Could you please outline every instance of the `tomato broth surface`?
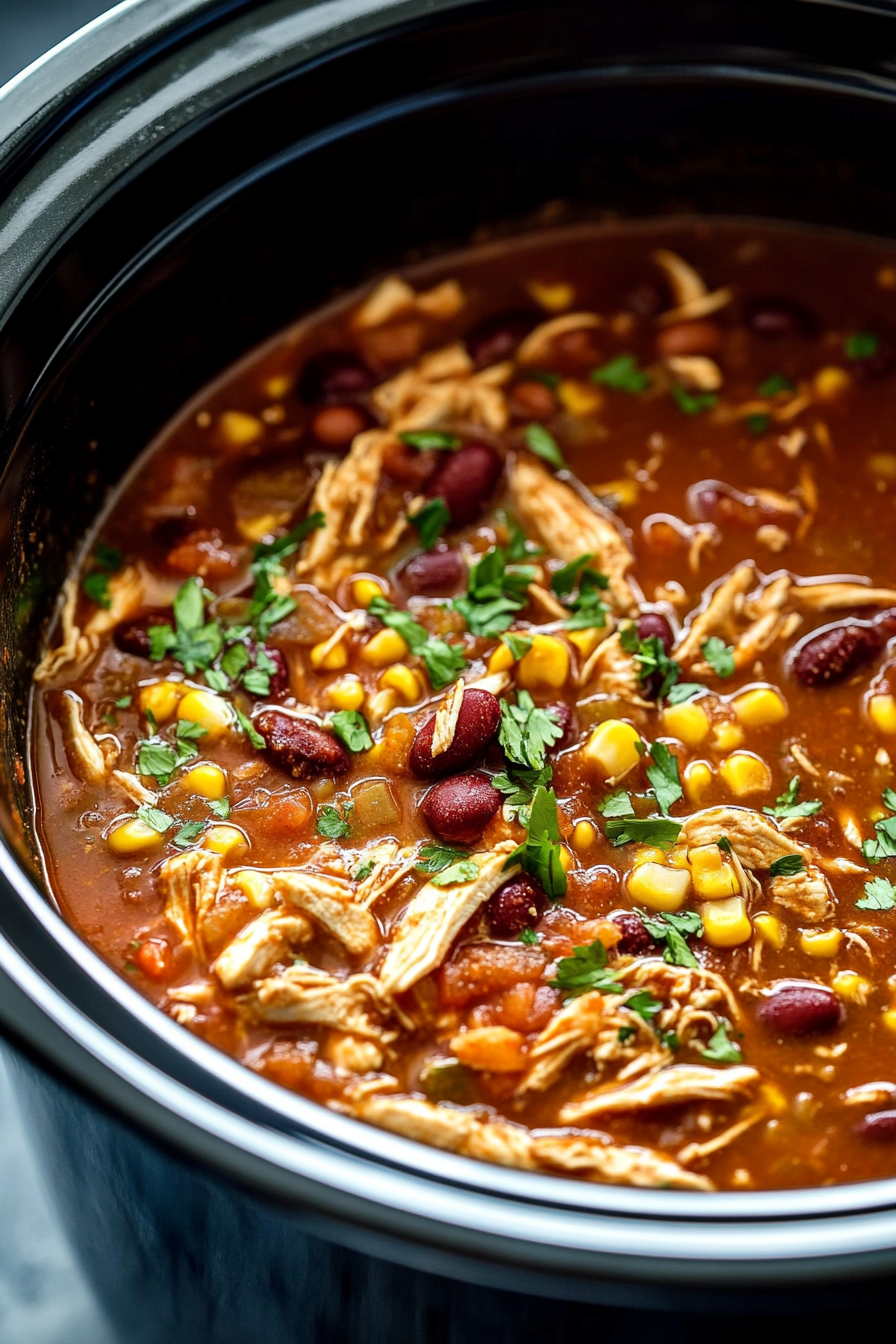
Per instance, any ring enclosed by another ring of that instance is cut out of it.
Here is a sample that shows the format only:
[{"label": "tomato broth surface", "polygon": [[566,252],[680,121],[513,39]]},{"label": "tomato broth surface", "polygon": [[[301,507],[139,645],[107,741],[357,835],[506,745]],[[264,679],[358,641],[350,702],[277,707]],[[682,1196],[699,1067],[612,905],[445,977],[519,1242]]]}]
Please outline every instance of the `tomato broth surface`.
[{"label": "tomato broth surface", "polygon": [[116,495],[64,592],[59,623],[34,680],[33,749],[37,823],[49,885],[70,923],[109,963],[172,1018],[268,1078],[344,1113],[470,1157],[581,1179],[692,1190],[785,1188],[862,1180],[896,1173],[896,778],[896,572],[892,541],[896,510],[896,251],[877,243],[748,223],[666,222],[545,232],[468,251],[382,279],[297,325],[220,378],[161,435]]}]

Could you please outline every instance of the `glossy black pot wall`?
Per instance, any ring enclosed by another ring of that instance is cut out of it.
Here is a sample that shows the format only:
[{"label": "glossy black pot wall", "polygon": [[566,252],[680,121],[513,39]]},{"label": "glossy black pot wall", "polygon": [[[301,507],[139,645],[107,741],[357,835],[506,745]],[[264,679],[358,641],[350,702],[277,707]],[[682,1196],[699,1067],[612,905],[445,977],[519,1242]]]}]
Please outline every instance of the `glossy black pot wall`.
[{"label": "glossy black pot wall", "polygon": [[710,1196],[610,1189],[482,1166],[367,1129],[257,1079],[153,1010],[67,931],[38,890],[30,825],[26,743],[28,678],[61,581],[96,509],[142,447],[186,398],[249,346],[344,287],[417,256],[538,221],[682,211],[768,216],[896,236],[891,148],[896,130],[896,12],[781,0],[766,4],[572,0],[563,3],[335,0],[324,4],[138,0],[0,97],[0,414],[2,425],[0,641],[0,805],[6,846],[0,854],[0,1024],[18,1050],[20,1089],[73,1238],[128,1344],[192,1341],[527,1341],[556,1328],[591,1329],[599,1302],[604,1337],[680,1338],[671,1324],[617,1322],[616,1308],[831,1312],[885,1301],[896,1261],[896,1181],[828,1190]]}]

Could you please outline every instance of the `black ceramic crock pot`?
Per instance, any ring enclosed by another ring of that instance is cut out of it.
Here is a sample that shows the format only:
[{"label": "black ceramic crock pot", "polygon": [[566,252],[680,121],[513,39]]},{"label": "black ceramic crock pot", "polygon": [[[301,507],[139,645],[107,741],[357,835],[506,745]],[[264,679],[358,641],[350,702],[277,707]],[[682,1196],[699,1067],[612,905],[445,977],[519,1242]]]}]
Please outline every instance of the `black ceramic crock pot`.
[{"label": "black ceramic crock pot", "polygon": [[130,0],[0,92],[0,824],[0,1024],[19,1093],[66,1227],[102,1300],[127,1344],[281,1344],[476,1344],[499,1344],[598,1331],[604,1340],[690,1338],[697,1313],[725,1313],[728,1338],[767,1329],[744,1316],[796,1312],[816,1328],[887,1305],[896,1258],[896,1181],[792,1192],[703,1195],[607,1188],[479,1165],[337,1117],[250,1074],[151,1008],[68,930],[41,889],[34,855],[28,782],[27,702],[30,673],[71,556],[100,503],[143,446],[187,397],[255,342],[363,277],[451,245],[550,219],[690,211],[762,216],[896,236],[896,11],[890,5],[678,0],[327,0]]}]

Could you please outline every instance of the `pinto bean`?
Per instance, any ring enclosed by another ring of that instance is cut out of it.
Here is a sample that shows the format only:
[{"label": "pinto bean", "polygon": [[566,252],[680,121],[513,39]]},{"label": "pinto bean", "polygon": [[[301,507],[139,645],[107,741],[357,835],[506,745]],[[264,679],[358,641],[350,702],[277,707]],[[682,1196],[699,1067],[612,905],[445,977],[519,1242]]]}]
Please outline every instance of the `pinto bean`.
[{"label": "pinto bean", "polygon": [[806,309],[787,299],[770,297],[758,298],[749,304],[745,314],[747,326],[757,335],[768,338],[792,338],[810,336],[817,330],[817,321]]},{"label": "pinto bean", "polygon": [[527,928],[534,928],[538,922],[540,913],[548,904],[548,898],[540,886],[526,873],[511,879],[496,891],[488,901],[485,912],[491,935],[496,938],[513,938]]},{"label": "pinto bean", "polygon": [[433,756],[432,747],[435,724],[435,715],[429,718],[416,734],[409,756],[409,767],[418,778],[435,778],[455,773],[473,764],[484,752],[497,733],[501,718],[500,704],[497,698],[488,691],[468,688],[464,694],[457,720],[454,738],[450,747],[443,753]]},{"label": "pinto bean", "polygon": [[880,653],[883,641],[879,630],[869,623],[851,622],[830,627],[804,641],[797,648],[792,665],[793,674],[801,684],[807,686],[829,685],[842,680],[852,672],[870,662]]},{"label": "pinto bean", "polygon": [[508,311],[488,318],[478,324],[466,337],[468,351],[478,367],[485,367],[510,358],[524,338],[541,319],[539,313],[523,311]]},{"label": "pinto bean", "polygon": [[355,436],[370,426],[371,420],[360,407],[349,405],[337,405],[323,407],[315,414],[311,422],[311,431],[316,440],[324,446],[335,449],[348,447]]},{"label": "pinto bean", "polygon": [[395,480],[412,488],[416,493],[422,488],[435,471],[441,454],[435,451],[421,451],[400,442],[388,442],[383,452],[383,470]]},{"label": "pinto bean", "polygon": [[757,1009],[757,1016],[764,1026],[776,1034],[783,1036],[801,1036],[817,1032],[829,1031],[839,1024],[842,1014],[840,1002],[831,989],[810,981],[791,980],[778,982]]},{"label": "pinto bean", "polygon": [[480,838],[486,826],[496,814],[502,803],[502,796],[493,786],[489,777],[481,771],[446,778],[429,790],[424,799],[420,810],[433,832],[442,839],[451,843],[472,844]]},{"label": "pinto bean", "polygon": [[667,618],[659,612],[646,612],[639,616],[637,623],[637,632],[639,640],[646,640],[650,638],[659,638],[667,656],[671,653],[674,642],[674,635],[670,624]]},{"label": "pinto bean", "polygon": [[456,590],[460,585],[466,574],[465,566],[460,552],[452,549],[439,549],[412,557],[402,569],[400,575],[401,581],[406,590],[412,593],[429,593]]},{"label": "pinto bean", "polygon": [[548,420],[557,411],[557,400],[551,388],[536,380],[531,379],[517,382],[510,390],[511,409],[518,418],[541,421]]},{"label": "pinto bean", "polygon": [[642,955],[650,951],[654,946],[654,942],[640,918],[631,911],[615,911],[609,915],[609,920],[621,930],[622,935],[616,949],[621,953],[635,956]]},{"label": "pinto bean", "polygon": [[855,1132],[862,1137],[877,1142],[890,1143],[896,1141],[896,1109],[867,1114],[855,1127]]},{"label": "pinto bean", "polygon": [[374,386],[375,376],[357,355],[346,351],[325,351],[311,356],[304,365],[298,384],[299,395],[304,402],[313,403],[318,401],[362,395]]},{"label": "pinto bean", "polygon": [[720,351],[722,340],[722,330],[718,323],[708,318],[677,323],[659,332],[656,338],[656,353],[661,357],[684,355],[702,355],[713,356]]},{"label": "pinto bean", "polygon": [[267,756],[276,765],[298,779],[307,779],[325,775],[341,775],[350,768],[350,758],[336,738],[308,719],[297,718],[276,710],[264,710],[254,721],[254,726],[265,742]]},{"label": "pinto bean", "polygon": [[150,641],[148,632],[151,627],[166,624],[173,624],[173,614],[170,610],[150,613],[136,620],[124,622],[115,627],[113,638],[116,647],[121,651],[130,655],[149,659],[150,655]]},{"label": "pinto bean", "polygon": [[443,497],[451,515],[453,526],[467,526],[479,517],[493,492],[503,469],[503,463],[495,449],[483,444],[466,444],[455,453],[442,453],[442,459],[425,488],[428,498]]}]

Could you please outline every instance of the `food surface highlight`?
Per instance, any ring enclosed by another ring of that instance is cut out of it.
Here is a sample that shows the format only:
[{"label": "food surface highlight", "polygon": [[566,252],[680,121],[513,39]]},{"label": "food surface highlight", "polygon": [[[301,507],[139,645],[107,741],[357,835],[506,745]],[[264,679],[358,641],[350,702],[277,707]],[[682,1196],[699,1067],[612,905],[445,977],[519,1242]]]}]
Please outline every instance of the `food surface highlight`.
[{"label": "food surface highlight", "polygon": [[255,1071],[336,1111],[466,1157],[592,1181],[693,1191],[786,1188],[896,1174],[896,380],[896,254],[881,245],[742,223],[689,222],[563,230],[481,248],[387,278],[319,313],[249,357],[179,416],[112,502],[83,561],[65,586],[59,619],[35,676],[33,756],[38,827],[49,883],[75,929],[163,1012]]}]

